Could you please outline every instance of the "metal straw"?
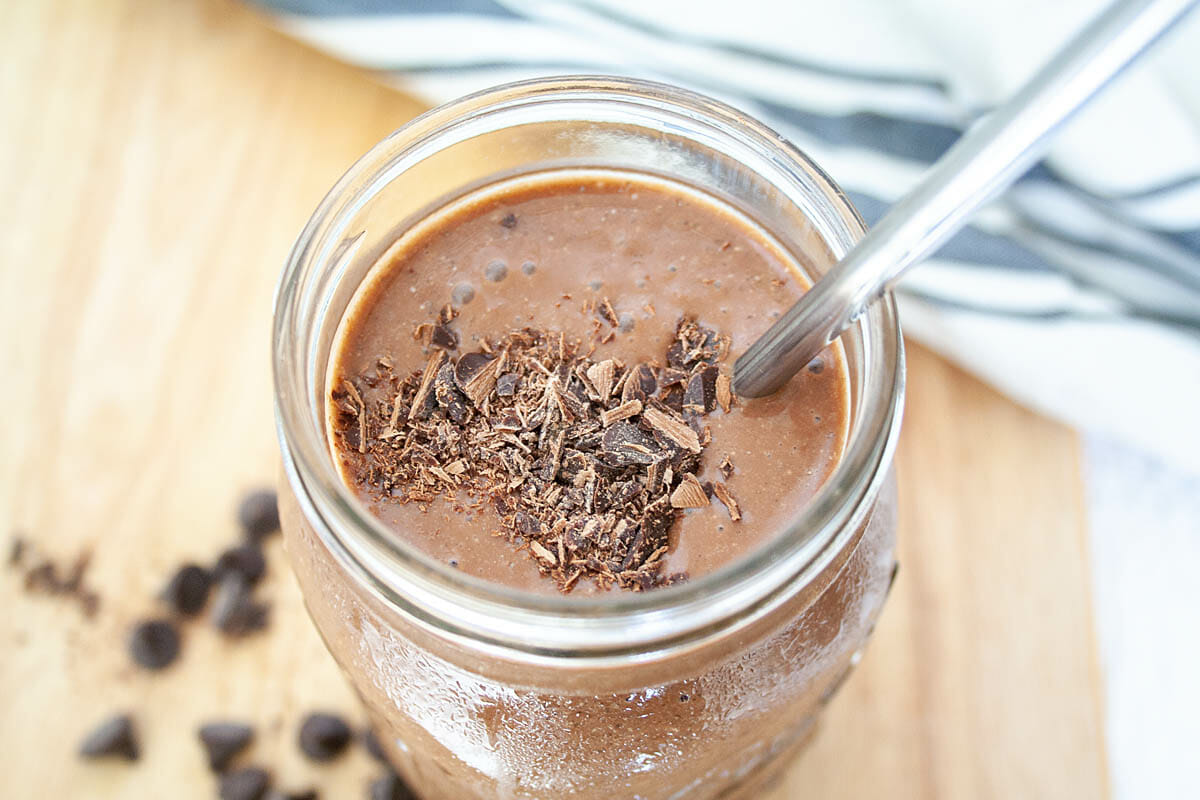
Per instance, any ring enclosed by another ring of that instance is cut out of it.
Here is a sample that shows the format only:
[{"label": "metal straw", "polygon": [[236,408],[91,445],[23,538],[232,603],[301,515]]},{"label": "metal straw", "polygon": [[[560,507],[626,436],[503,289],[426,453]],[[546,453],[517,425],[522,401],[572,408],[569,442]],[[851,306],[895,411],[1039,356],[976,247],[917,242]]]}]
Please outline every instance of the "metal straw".
[{"label": "metal straw", "polygon": [[1009,186],[1037,159],[1064,122],[1197,4],[1200,0],[1120,0],[1104,11],[1044,66],[1017,94],[967,132],[929,171],[920,184],[892,207],[850,252],[828,272],[734,363],[733,387],[738,396],[759,397],[775,392],[860,316],[910,269],[955,233],[975,210]]}]

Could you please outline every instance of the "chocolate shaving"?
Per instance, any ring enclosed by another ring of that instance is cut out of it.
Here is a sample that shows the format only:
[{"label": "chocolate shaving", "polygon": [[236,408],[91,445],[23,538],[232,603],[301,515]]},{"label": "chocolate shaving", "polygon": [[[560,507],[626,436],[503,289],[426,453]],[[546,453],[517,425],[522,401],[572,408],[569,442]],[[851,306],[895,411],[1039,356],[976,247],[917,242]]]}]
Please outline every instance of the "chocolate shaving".
[{"label": "chocolate shaving", "polygon": [[716,367],[709,366],[701,369],[694,373],[689,379],[684,393],[683,406],[684,410],[696,414],[703,414],[713,411],[716,406],[716,382],[719,374]]},{"label": "chocolate shaving", "polygon": [[718,469],[727,480],[734,471],[734,466],[730,456],[725,454],[718,466]]},{"label": "chocolate shaving", "polygon": [[601,413],[601,423],[604,427],[608,427],[615,422],[625,420],[636,416],[643,412],[643,405],[641,401],[634,399],[613,408],[605,411]]},{"label": "chocolate shaving", "polygon": [[[420,382],[411,404],[408,417],[410,421],[427,416],[431,410],[430,405],[433,400],[431,393],[434,381],[442,364],[448,358],[444,351],[438,350],[432,354],[421,377]],[[365,439],[365,435],[360,443],[360,452],[365,452]],[[363,416],[364,411],[360,409],[359,414],[360,420]]]},{"label": "chocolate shaving", "polygon": [[429,344],[434,347],[441,348],[445,350],[453,350],[457,348],[459,343],[458,334],[445,324],[440,324],[431,327],[430,332]]},{"label": "chocolate shaving", "polygon": [[617,313],[609,300],[606,296],[597,305],[596,310],[598,315],[605,321],[615,328],[619,326],[619,319]]},{"label": "chocolate shaving", "polygon": [[[696,477],[704,447],[711,437],[700,418],[717,406],[718,369],[713,365],[721,337],[687,318],[678,323],[665,368],[654,362],[627,366],[617,359],[592,360],[584,344],[561,333],[524,328],[495,339],[481,338],[476,351],[454,356],[444,344],[461,339],[449,326],[456,312],[452,308],[441,311],[436,322],[418,326],[435,346],[422,371],[396,375],[389,359],[379,359],[370,376],[347,376],[332,394],[334,428],[343,462],[361,489],[380,502],[429,504],[440,498],[464,510],[492,503],[501,521],[497,533],[527,552],[540,571],[567,593],[586,578],[600,586],[642,591],[687,579],[685,573],[664,574],[662,566],[679,509],[707,506],[710,494]],[[605,322],[618,323],[612,304],[604,299],[594,309]]]},{"label": "chocolate shaving", "polygon": [[477,407],[481,407],[496,385],[500,362],[495,356],[480,352],[466,353],[459,359],[454,371],[454,377],[458,386]]},{"label": "chocolate shaving", "polygon": [[736,522],[740,520],[741,516],[740,508],[725,484],[718,482],[713,485],[713,493],[717,498],[727,509],[730,517],[732,521]]},{"label": "chocolate shaving", "polygon": [[699,454],[702,450],[697,433],[681,419],[662,409],[651,407],[642,412],[644,421],[680,447]]},{"label": "chocolate shaving", "polygon": [[733,397],[731,383],[731,378],[727,375],[721,374],[716,377],[715,384],[715,396],[717,402],[725,413],[729,413],[731,409],[733,401]]},{"label": "chocolate shaving", "polygon": [[681,481],[671,495],[670,500],[671,506],[677,508],[699,508],[709,505],[709,499],[698,479],[691,473],[687,473],[682,476]]}]

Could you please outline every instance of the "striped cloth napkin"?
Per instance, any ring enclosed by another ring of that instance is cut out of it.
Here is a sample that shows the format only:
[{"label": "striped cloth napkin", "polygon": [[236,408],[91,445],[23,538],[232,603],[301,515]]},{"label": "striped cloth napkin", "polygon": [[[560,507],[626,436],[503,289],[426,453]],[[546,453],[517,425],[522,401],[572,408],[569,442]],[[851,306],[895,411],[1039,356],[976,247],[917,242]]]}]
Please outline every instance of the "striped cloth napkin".
[{"label": "striped cloth napkin", "polygon": [[[1101,0],[1010,0],[1004,4],[955,0],[845,0],[835,3],[693,0],[257,0],[284,31],[347,61],[381,72],[405,90],[438,103],[501,82],[556,74],[589,73],[630,75],[684,85],[726,101],[775,127],[817,161],[844,188],[868,223],[878,219],[976,119],[1011,93],[1102,6]],[[1050,155],[902,284],[900,300],[905,331],[1022,402],[1094,433],[1124,441],[1200,474],[1200,58],[1200,14],[1194,14],[1157,50],[1081,114],[1060,137]]]}]

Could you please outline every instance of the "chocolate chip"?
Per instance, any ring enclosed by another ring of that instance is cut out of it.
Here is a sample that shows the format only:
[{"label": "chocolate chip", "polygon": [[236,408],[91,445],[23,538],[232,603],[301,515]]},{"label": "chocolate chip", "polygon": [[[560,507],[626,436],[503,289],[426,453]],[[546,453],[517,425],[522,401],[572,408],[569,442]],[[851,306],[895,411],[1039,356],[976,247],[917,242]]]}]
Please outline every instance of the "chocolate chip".
[{"label": "chocolate chip", "polygon": [[180,639],[178,631],[170,621],[159,619],[141,622],[133,628],[129,641],[129,650],[135,662],[146,669],[155,670],[163,669],[175,661],[180,651]]},{"label": "chocolate chip", "polygon": [[253,730],[250,726],[237,723],[220,722],[203,725],[197,733],[205,750],[210,768],[216,772],[224,772],[236,755],[246,748],[253,739]]},{"label": "chocolate chip", "polygon": [[536,270],[536,264],[532,261],[526,261],[521,265],[522,272],[526,275],[533,275]]},{"label": "chocolate chip", "polygon": [[269,607],[252,599],[250,586],[239,574],[229,574],[223,578],[218,586],[213,605],[211,618],[214,626],[221,632],[231,636],[242,636],[264,629],[267,625],[269,617]]},{"label": "chocolate chip", "polygon": [[808,371],[814,374],[818,374],[823,371],[825,365],[823,360],[819,357],[813,359],[808,365]]},{"label": "chocolate chip", "polygon": [[621,312],[618,318],[619,322],[618,326],[618,330],[623,333],[629,333],[634,329],[636,324],[634,316],[628,312]]},{"label": "chocolate chip", "polygon": [[120,714],[108,719],[86,736],[79,747],[79,755],[88,759],[111,757],[118,757],[135,762],[140,756],[140,748],[131,716],[127,714]]},{"label": "chocolate chip", "polygon": [[451,299],[454,306],[462,306],[471,302],[475,296],[475,289],[470,283],[460,283],[454,287],[451,294]]},{"label": "chocolate chip", "polygon": [[314,713],[307,716],[303,722],[299,732],[299,746],[303,753],[313,761],[324,762],[332,760],[341,754],[346,748],[352,737],[352,729],[338,716],[327,713]]},{"label": "chocolate chip", "polygon": [[507,229],[513,229],[518,225],[518,220],[515,214],[509,213],[501,219],[500,224]]},{"label": "chocolate chip", "polygon": [[507,275],[508,271],[505,262],[498,260],[493,260],[485,267],[485,277],[489,280],[495,282],[501,282]]},{"label": "chocolate chip", "polygon": [[270,774],[264,769],[257,767],[246,767],[222,775],[219,784],[219,794],[220,800],[261,800],[269,787],[271,780]]},{"label": "chocolate chip", "polygon": [[266,572],[266,562],[261,550],[256,544],[248,543],[227,549],[218,559],[214,568],[214,572],[219,579],[223,579],[227,576],[233,574],[241,577],[250,585],[256,584]]},{"label": "chocolate chip", "polygon": [[254,542],[280,530],[280,524],[276,492],[270,489],[259,489],[245,493],[239,504],[237,515],[238,521],[246,537]]},{"label": "chocolate chip", "polygon": [[163,599],[174,612],[186,616],[192,616],[202,611],[207,602],[212,581],[212,577],[208,571],[196,564],[185,564],[179,568],[169,581],[163,593]]},{"label": "chocolate chip", "polygon": [[393,772],[391,772],[371,783],[369,791],[369,800],[417,800],[416,796],[401,777]]},{"label": "chocolate chip", "polygon": [[362,741],[365,748],[371,757],[382,763],[387,763],[387,757],[383,749],[382,745],[374,731],[368,728],[362,733]]},{"label": "chocolate chip", "polygon": [[18,566],[22,563],[27,547],[27,542],[21,535],[14,535],[11,541],[8,560],[9,566]]}]

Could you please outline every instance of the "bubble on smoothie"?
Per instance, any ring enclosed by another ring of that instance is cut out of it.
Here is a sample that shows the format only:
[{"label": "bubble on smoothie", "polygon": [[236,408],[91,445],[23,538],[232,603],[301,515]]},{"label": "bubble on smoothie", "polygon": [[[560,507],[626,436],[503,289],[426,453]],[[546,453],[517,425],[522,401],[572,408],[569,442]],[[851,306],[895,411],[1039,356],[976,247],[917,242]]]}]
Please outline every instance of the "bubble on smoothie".
[{"label": "bubble on smoothie", "polygon": [[521,268],[522,272],[526,275],[532,275],[536,270],[536,266],[534,262],[529,259],[522,264]]},{"label": "bubble on smoothie", "polygon": [[623,333],[630,333],[634,328],[636,323],[633,315],[628,312],[623,312],[619,314],[618,323],[618,330]]},{"label": "bubble on smoothie", "polygon": [[456,306],[461,306],[469,303],[475,298],[475,289],[471,283],[460,283],[453,288],[451,297],[452,303]]},{"label": "bubble on smoothie", "polygon": [[508,272],[506,263],[498,259],[490,262],[485,269],[485,277],[489,280],[495,282],[501,281],[506,277]]}]

